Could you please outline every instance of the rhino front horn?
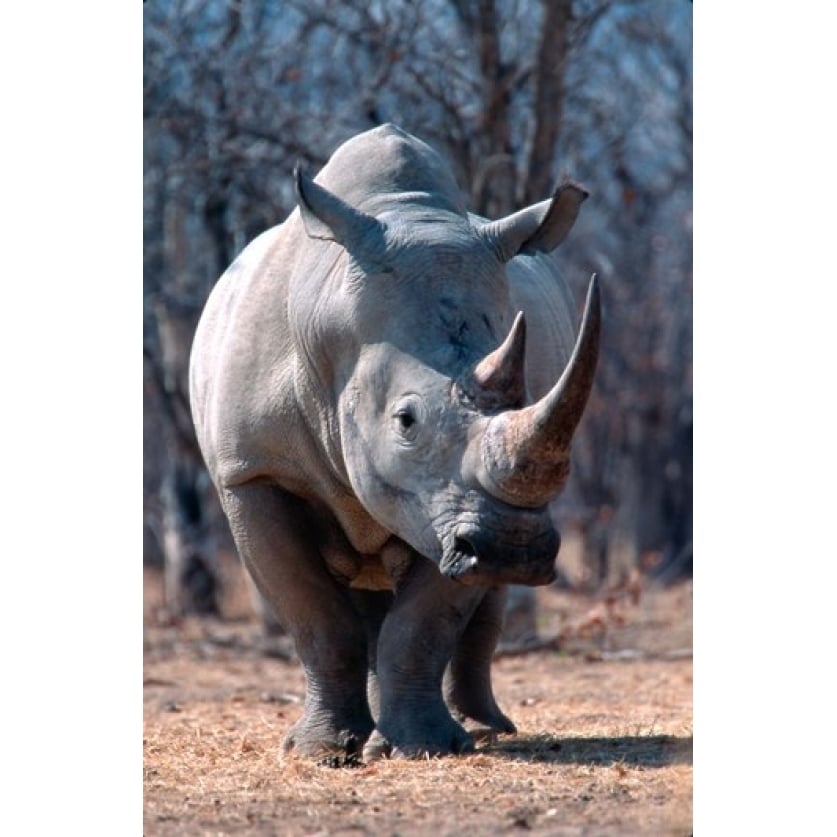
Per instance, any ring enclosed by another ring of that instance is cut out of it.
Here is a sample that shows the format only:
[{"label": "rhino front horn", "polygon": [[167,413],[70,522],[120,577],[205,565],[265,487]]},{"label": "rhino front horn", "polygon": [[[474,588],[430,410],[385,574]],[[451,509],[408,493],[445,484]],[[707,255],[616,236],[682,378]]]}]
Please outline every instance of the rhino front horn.
[{"label": "rhino front horn", "polygon": [[569,473],[570,446],[573,434],[581,418],[591,390],[598,357],[601,316],[600,294],[596,274],[591,279],[579,334],[569,362],[556,385],[539,401],[522,409],[508,410],[492,418],[489,422],[482,440],[480,480],[487,491],[502,500],[516,506],[538,508],[553,499],[563,488]]}]

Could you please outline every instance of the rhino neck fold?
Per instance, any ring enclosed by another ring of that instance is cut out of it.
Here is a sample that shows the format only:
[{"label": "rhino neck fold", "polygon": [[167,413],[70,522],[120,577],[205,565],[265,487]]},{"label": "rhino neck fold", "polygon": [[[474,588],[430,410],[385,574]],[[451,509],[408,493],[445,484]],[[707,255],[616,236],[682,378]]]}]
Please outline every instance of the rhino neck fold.
[{"label": "rhino neck fold", "polygon": [[337,401],[331,394],[331,382],[323,379],[315,368],[304,362],[298,355],[295,370],[294,382],[297,400],[302,412],[302,416],[312,443],[327,464],[332,475],[344,488],[349,489],[350,485],[344,458],[338,418],[333,406]]},{"label": "rhino neck fold", "polygon": [[[305,430],[305,439],[297,448],[297,468],[302,474],[316,502],[321,503],[333,513],[352,548],[360,555],[376,555],[393,535],[371,517],[355,494],[350,481],[342,451],[342,438],[337,414],[328,404],[338,404],[337,398],[325,397],[317,377],[301,363],[297,362],[294,382],[298,402],[302,410],[302,420]],[[289,416],[289,424],[294,422]]]}]

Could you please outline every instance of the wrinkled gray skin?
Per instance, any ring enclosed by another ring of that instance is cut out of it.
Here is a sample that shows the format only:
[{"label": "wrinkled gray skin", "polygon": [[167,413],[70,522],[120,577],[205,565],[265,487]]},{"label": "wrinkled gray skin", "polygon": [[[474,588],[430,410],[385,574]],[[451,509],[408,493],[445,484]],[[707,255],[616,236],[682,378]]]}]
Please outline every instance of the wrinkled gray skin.
[{"label": "wrinkled gray skin", "polygon": [[[198,438],[243,560],[261,593],[271,602],[296,645],[308,682],[304,713],[283,746],[314,757],[442,754],[473,749],[473,738],[450,713],[507,733],[515,727],[496,705],[490,685],[490,661],[501,627],[504,584],[549,584],[559,543],[546,507],[565,481],[567,451],[554,455],[549,475],[532,459],[534,492],[511,460],[519,431],[507,432],[498,420],[553,389],[570,356],[575,340],[571,298],[545,251],[565,235],[585,194],[577,186],[564,191],[562,217],[548,219],[549,201],[493,225],[467,214],[449,168],[430,147],[391,125],[355,137],[340,148],[314,181],[297,173],[298,207],[284,223],[260,235],[229,268],[210,296],[196,334],[191,361],[191,400]],[[522,387],[523,343],[529,344],[526,389]],[[529,337],[511,326],[524,310]],[[525,245],[534,255],[513,257]],[[491,355],[505,339],[507,350]]]}]

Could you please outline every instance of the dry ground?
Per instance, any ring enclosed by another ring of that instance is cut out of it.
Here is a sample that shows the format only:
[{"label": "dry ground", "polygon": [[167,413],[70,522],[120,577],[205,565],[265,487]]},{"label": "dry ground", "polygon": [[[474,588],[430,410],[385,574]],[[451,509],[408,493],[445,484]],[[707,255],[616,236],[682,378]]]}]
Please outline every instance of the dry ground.
[{"label": "dry ground", "polygon": [[479,743],[475,755],[420,761],[383,761],[362,767],[336,769],[292,759],[278,762],[279,741],[301,711],[305,680],[295,660],[264,655],[236,564],[230,558],[225,567],[232,589],[224,622],[188,619],[175,624],[164,615],[159,574],[145,571],[144,726],[144,834],[149,835],[188,834],[321,835],[416,835],[503,834],[521,831],[554,835],[686,835],[692,831],[692,592],[690,582],[666,590],[640,584],[604,599],[546,589],[538,590],[541,635],[557,638],[552,645],[527,654],[503,656],[495,661],[494,680],[499,703],[518,725],[519,734]]}]

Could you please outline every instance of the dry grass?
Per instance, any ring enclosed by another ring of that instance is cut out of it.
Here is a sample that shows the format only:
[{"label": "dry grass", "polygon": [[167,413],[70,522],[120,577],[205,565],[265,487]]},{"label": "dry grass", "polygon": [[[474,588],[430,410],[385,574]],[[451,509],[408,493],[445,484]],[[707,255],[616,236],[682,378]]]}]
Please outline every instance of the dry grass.
[{"label": "dry grass", "polygon": [[638,602],[628,594],[613,596],[608,604],[551,590],[539,590],[543,634],[560,634],[555,647],[495,661],[495,688],[500,703],[518,724],[519,734],[481,742],[474,755],[422,761],[382,761],[356,768],[330,769],[292,758],[279,763],[278,742],[300,713],[305,681],[296,662],[267,657],[260,651],[258,627],[251,618],[233,563],[229,565],[235,591],[225,623],[188,620],[173,626],[160,617],[160,578],[149,572],[146,578],[146,607],[144,772],[145,834],[391,834],[412,835],[497,834],[523,830],[556,835],[687,835],[692,828],[692,715],[691,584],[668,590],[643,590]]}]

